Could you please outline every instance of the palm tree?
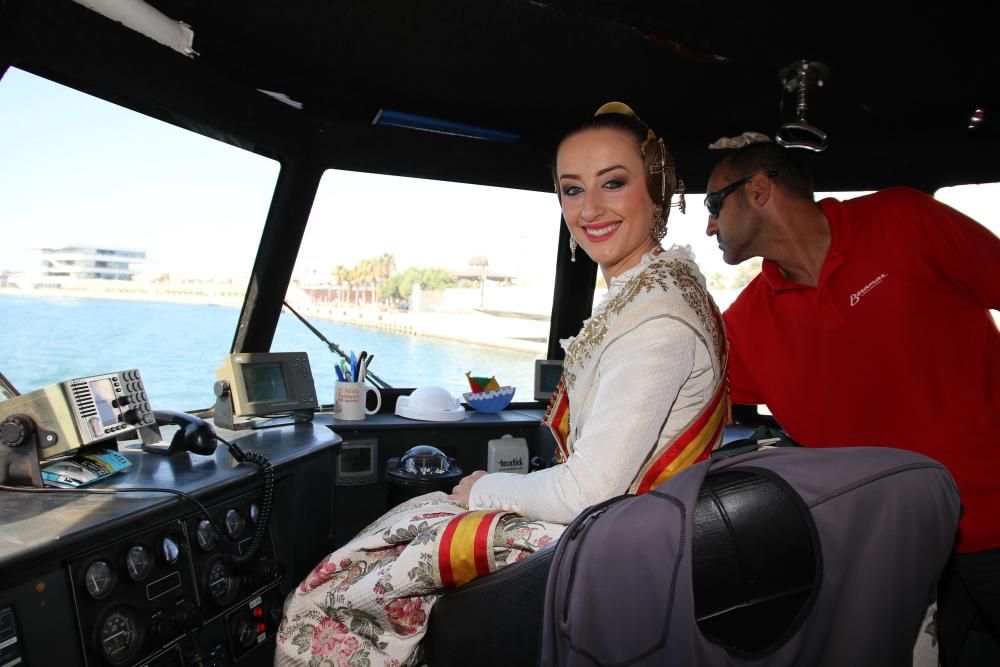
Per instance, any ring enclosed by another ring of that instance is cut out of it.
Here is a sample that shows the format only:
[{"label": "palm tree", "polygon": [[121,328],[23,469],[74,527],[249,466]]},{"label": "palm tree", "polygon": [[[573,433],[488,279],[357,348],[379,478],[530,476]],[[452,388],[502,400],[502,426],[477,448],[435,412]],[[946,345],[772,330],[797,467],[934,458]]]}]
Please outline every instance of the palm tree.
[{"label": "palm tree", "polygon": [[370,304],[374,306],[377,301],[377,288],[380,278],[380,261],[378,257],[365,260],[365,267],[367,274],[368,285],[371,293],[371,299]]},{"label": "palm tree", "polygon": [[335,268],[332,273],[338,285],[338,300],[343,301],[345,300],[344,287],[343,287],[348,278],[348,270],[344,265],[338,264]]},{"label": "palm tree", "polygon": [[393,255],[388,253],[384,253],[375,260],[376,273],[375,288],[373,295],[378,292],[379,286],[391,277],[396,270],[395,260]]},{"label": "palm tree", "polygon": [[364,266],[364,260],[357,265],[349,270],[349,275],[348,282],[352,289],[352,291],[356,285],[358,288],[354,297],[354,302],[356,305],[360,303],[361,299],[361,289],[364,285],[367,279],[367,274]]}]

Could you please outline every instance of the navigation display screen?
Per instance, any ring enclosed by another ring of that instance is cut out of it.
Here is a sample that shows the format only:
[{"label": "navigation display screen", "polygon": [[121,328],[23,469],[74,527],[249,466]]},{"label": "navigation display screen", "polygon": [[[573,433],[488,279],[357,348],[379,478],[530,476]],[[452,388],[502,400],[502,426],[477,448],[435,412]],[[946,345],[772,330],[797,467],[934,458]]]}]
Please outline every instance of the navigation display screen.
[{"label": "navigation display screen", "polygon": [[562,365],[546,365],[541,365],[541,375],[540,388],[544,391],[553,391],[558,383],[562,373]]},{"label": "navigation display screen", "polygon": [[91,394],[94,400],[102,428],[118,423],[118,417],[112,402],[115,398],[115,394],[114,387],[111,380],[107,378],[103,378],[98,380],[93,380],[88,383]]},{"label": "navigation display screen", "polygon": [[289,397],[282,363],[249,363],[241,365],[248,402],[254,402],[288,401]]},{"label": "navigation display screen", "polygon": [[344,447],[340,454],[340,469],[341,473],[360,473],[372,471],[372,450],[368,447]]}]

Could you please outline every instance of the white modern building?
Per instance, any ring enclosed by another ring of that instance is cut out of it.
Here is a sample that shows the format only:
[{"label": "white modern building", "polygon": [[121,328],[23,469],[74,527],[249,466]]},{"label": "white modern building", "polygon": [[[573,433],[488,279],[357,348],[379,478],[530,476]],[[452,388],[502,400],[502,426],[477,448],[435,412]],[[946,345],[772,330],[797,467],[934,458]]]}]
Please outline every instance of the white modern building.
[{"label": "white modern building", "polygon": [[32,250],[37,260],[36,269],[27,277],[32,287],[70,287],[84,280],[102,280],[131,281],[137,272],[135,265],[145,263],[147,253],[143,251],[91,246],[66,246],[59,248],[40,248]]}]

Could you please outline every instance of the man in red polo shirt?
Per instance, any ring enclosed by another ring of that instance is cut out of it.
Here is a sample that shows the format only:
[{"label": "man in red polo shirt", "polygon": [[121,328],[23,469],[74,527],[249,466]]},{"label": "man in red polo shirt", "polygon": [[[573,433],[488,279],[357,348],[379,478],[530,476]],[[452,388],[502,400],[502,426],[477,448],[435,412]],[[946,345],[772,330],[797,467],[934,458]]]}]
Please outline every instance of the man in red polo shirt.
[{"label": "man in red polo shirt", "polygon": [[709,235],[715,235],[727,263],[736,264],[755,256],[763,257],[762,270],[724,314],[730,339],[730,393],[734,403],[765,403],[789,436],[807,447],[884,446],[917,451],[946,464],[959,486],[964,507],[952,566],[942,580],[938,622],[944,665],[975,664],[973,650],[961,651],[976,616],[996,638],[1000,629],[1000,332],[989,310],[1000,308],[1000,240],[983,226],[922,192],[897,187],[842,202],[831,198],[814,203],[812,178],[786,149],[770,143],[756,143],[734,152],[716,166],[708,182]]}]

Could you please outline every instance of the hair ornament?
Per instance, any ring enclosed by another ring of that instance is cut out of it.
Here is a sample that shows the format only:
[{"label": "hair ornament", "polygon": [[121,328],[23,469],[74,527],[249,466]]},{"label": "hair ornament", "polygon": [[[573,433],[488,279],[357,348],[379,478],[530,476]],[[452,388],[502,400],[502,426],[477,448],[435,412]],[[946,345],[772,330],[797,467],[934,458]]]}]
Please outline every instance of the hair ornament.
[{"label": "hair ornament", "polygon": [[[651,175],[659,174],[661,178],[661,200],[667,206],[678,208],[682,214],[686,212],[685,191],[684,181],[677,177],[676,170],[671,157],[669,164],[667,158],[669,154],[662,138],[657,137],[653,129],[646,125],[627,104],[617,101],[611,101],[603,105],[595,112],[595,116],[606,114],[618,114],[633,118],[647,128],[646,137],[640,147],[640,153],[644,158],[648,158],[647,150],[651,143],[656,142],[659,148],[659,160],[649,165],[649,171]],[[668,175],[673,178],[678,199],[677,203],[667,202],[667,181]]]},{"label": "hair ornament", "polygon": [[595,116],[612,113],[628,116],[638,120],[638,117],[632,109],[626,103],[615,101],[611,101],[603,105],[595,112]]}]

